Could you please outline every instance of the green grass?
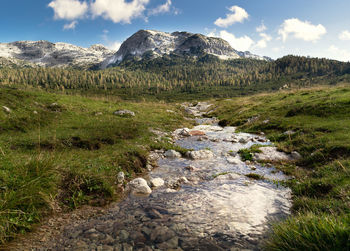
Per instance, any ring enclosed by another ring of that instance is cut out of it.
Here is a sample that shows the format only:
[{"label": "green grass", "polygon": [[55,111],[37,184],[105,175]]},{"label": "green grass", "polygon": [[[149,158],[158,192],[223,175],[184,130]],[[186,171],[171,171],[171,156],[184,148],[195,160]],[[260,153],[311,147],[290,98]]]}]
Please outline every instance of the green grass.
[{"label": "green grass", "polygon": [[[118,199],[119,191],[116,182],[117,172],[124,171],[129,179],[145,172],[147,154],[150,150],[162,148],[171,149],[172,145],[164,140],[154,144],[155,135],[150,132],[150,128],[165,131],[171,131],[182,126],[190,126],[184,119],[180,108],[175,105],[168,105],[163,103],[137,102],[122,102],[115,98],[86,98],[79,96],[74,96],[53,94],[37,91],[24,91],[0,87],[0,244],[14,237],[16,233],[30,230],[33,223],[38,223],[43,216],[51,213],[58,206],[69,211],[84,204],[103,205],[112,200]],[[117,109],[129,109],[136,113],[136,117],[123,117],[112,115]],[[1,107],[6,105],[13,111],[7,114]],[[174,110],[176,113],[168,113],[168,109]]]},{"label": "green grass", "polygon": [[[264,132],[268,138],[276,144],[278,148],[287,152],[297,151],[302,155],[302,159],[295,164],[291,164],[277,167],[294,178],[286,183],[292,189],[293,197],[292,216],[283,224],[275,226],[267,250],[349,250],[349,246],[344,245],[344,231],[349,231],[350,197],[350,87],[346,85],[336,87],[304,89],[270,94],[263,94],[230,100],[222,100],[217,102],[218,108],[213,115],[217,116],[228,125],[238,126],[239,130],[256,133]],[[250,150],[241,151],[242,158],[250,160],[251,155]],[[248,118],[259,116],[254,122],[248,123]],[[296,133],[290,135],[284,134],[288,129]],[[343,232],[336,229],[345,229]],[[346,245],[349,245],[349,238]]]},{"label": "green grass", "polygon": [[243,161],[253,161],[253,155],[254,153],[258,153],[262,151],[258,148],[261,146],[257,145],[253,145],[251,148],[247,149],[242,149],[238,151],[238,152],[240,156]]}]

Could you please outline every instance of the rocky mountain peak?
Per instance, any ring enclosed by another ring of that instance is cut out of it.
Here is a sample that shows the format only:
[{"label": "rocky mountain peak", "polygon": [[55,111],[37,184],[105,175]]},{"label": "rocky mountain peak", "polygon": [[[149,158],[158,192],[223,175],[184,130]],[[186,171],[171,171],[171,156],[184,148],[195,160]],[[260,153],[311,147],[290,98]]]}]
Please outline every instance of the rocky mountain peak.
[{"label": "rocky mountain peak", "polygon": [[117,64],[129,58],[141,59],[145,57],[159,57],[171,54],[195,56],[201,55],[204,53],[214,55],[221,59],[252,58],[264,60],[267,59],[250,53],[236,51],[235,49],[231,47],[229,43],[221,38],[209,37],[202,34],[195,34],[187,32],[176,32],[170,33],[152,30],[139,30],[126,40],[121,46],[117,53],[103,62],[101,66],[103,68]]}]

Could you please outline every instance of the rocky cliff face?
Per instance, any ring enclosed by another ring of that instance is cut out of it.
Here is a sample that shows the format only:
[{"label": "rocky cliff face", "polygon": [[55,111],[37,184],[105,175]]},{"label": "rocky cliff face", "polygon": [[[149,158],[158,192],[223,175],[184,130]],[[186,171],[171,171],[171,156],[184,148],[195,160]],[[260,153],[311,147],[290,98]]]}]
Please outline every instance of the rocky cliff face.
[{"label": "rocky cliff face", "polygon": [[53,43],[46,41],[16,41],[18,42],[6,43],[0,43],[0,57],[7,59],[11,59],[14,62],[26,61],[35,65],[49,67],[74,67],[85,68],[103,61],[107,58],[112,56],[115,52],[101,45],[94,45],[89,48],[84,48],[65,43]]},{"label": "rocky cliff face", "polygon": [[237,51],[230,46],[228,42],[220,38],[208,37],[201,34],[194,34],[186,32],[177,32],[171,33],[149,30],[140,30],[133,35],[124,42],[117,53],[103,62],[101,65],[102,68],[117,64],[130,57],[134,58],[153,57],[159,57],[164,55],[173,53],[179,55],[184,55],[197,56],[203,53],[214,55],[221,59],[252,58],[263,60],[271,60],[268,58],[252,54],[249,52],[241,52]]}]

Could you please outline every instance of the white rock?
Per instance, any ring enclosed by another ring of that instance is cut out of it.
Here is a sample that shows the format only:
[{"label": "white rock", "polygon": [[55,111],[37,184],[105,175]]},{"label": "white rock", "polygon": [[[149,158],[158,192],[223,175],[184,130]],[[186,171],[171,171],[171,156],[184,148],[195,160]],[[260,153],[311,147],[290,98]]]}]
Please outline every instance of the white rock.
[{"label": "white rock", "polygon": [[247,139],[243,138],[240,138],[239,141],[239,143],[246,144],[247,143]]},{"label": "white rock", "polygon": [[254,159],[258,161],[286,161],[291,160],[291,157],[285,153],[283,152],[277,151],[277,148],[275,147],[260,147],[261,153],[255,153],[254,155]]},{"label": "white rock", "polygon": [[125,179],[125,175],[123,171],[120,171],[117,175],[117,179],[118,183],[123,183]]},{"label": "white rock", "polygon": [[287,135],[291,135],[295,134],[295,132],[291,130],[287,130],[289,131],[286,131],[282,134]]},{"label": "white rock", "polygon": [[130,116],[134,117],[135,115],[136,114],[132,111],[128,110],[118,110],[114,112],[114,115],[125,116]]},{"label": "white rock", "polygon": [[165,157],[172,158],[181,158],[182,155],[180,155],[182,154],[174,150],[169,150],[165,152],[164,155]]},{"label": "white rock", "polygon": [[193,160],[209,159],[214,157],[214,155],[212,151],[208,150],[201,150],[197,151],[191,151],[187,153],[188,157]]},{"label": "white rock", "polygon": [[240,178],[241,176],[237,174],[233,173],[228,173],[223,175],[219,175],[214,179],[221,180],[235,180]]},{"label": "white rock", "polygon": [[8,113],[12,112],[11,111],[11,109],[5,106],[2,106],[3,110]]},{"label": "white rock", "polygon": [[240,157],[227,157],[226,159],[228,163],[236,165],[242,164],[242,161],[238,158]]},{"label": "white rock", "polygon": [[148,195],[152,193],[152,191],[150,187],[148,185],[146,180],[142,178],[137,178],[128,183],[129,189],[130,189],[132,194],[137,195]]},{"label": "white rock", "polygon": [[164,181],[162,178],[154,178],[150,180],[151,186],[154,187],[158,187],[163,186],[165,182]]}]

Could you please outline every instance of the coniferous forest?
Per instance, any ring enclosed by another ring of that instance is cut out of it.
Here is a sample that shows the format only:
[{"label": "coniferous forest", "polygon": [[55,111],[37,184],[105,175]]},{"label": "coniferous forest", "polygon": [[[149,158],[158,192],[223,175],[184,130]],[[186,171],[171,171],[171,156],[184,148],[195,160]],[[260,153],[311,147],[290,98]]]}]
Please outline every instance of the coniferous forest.
[{"label": "coniferous forest", "polygon": [[125,99],[139,99],[140,97],[172,100],[192,98],[208,98],[212,97],[221,98],[251,94],[264,91],[273,91],[283,89],[289,89],[326,84],[332,84],[350,81],[350,63],[324,59],[293,56],[287,56],[271,62],[251,59],[239,59],[224,61],[208,54],[198,58],[188,57],[178,57],[174,55],[153,59],[143,59],[138,61],[134,59],[124,61],[121,65],[103,70],[87,70],[64,68],[21,67],[8,65],[0,66],[0,83],[3,85],[40,88],[44,90],[68,93],[77,92],[88,95],[101,93],[120,96]]}]

